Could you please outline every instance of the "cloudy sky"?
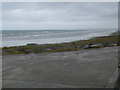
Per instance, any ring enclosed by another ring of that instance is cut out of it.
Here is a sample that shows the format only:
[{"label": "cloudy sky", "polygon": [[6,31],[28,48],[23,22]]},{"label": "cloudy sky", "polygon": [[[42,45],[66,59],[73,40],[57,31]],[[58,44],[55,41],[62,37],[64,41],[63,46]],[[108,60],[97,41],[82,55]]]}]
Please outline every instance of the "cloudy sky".
[{"label": "cloudy sky", "polygon": [[85,2],[47,2],[30,2],[32,3],[26,2],[6,2],[2,3],[2,14],[3,30],[49,30],[62,30],[66,29],[68,30],[91,29],[117,29],[118,23],[117,25],[118,7],[116,2],[93,2],[89,3]]}]

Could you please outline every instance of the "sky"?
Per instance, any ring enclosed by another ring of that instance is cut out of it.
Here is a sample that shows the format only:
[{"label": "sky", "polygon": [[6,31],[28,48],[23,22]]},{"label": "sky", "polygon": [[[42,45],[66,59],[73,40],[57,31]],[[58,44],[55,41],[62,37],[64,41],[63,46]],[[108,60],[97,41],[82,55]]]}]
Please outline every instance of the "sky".
[{"label": "sky", "polygon": [[75,2],[3,2],[2,5],[2,29],[5,30],[71,30],[90,29],[117,29],[118,27],[118,3],[116,2]]},{"label": "sky", "polygon": [[[0,30],[3,30],[2,29],[2,3],[0,1]],[[1,35],[1,31],[0,32]]]}]

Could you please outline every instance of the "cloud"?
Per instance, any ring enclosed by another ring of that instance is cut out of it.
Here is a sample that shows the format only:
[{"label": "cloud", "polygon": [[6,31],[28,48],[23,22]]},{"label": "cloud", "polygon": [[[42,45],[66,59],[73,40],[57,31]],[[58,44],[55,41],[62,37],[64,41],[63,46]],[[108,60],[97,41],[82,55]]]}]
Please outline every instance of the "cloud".
[{"label": "cloud", "polygon": [[[0,1],[0,30],[2,30],[2,3]],[[1,35],[1,31],[0,34]],[[0,37],[1,37],[2,36],[0,36]]]},{"label": "cloud", "polygon": [[59,2],[61,3],[55,2],[44,2],[46,3],[41,2],[37,3],[33,2],[29,3],[23,3],[25,2],[19,3],[15,2],[13,3],[3,3],[3,29],[15,29],[13,30],[20,29],[41,29],[39,30],[46,29],[81,29],[100,28],[117,28],[117,21],[118,11],[117,13],[118,8],[117,3],[109,2],[104,2],[100,3],[96,2],[87,3],[83,2],[75,3],[77,2]]}]

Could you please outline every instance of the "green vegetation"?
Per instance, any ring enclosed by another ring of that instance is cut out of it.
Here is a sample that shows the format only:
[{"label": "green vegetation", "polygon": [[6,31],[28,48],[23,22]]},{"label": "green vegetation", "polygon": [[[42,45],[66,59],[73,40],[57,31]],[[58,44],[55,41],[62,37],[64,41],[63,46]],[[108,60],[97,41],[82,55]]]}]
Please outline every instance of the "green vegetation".
[{"label": "green vegetation", "polygon": [[[36,53],[51,52],[59,52],[68,51],[72,51],[84,49],[89,49],[89,47],[88,48],[85,48],[85,46],[91,44],[91,45],[96,44],[102,44],[102,46],[99,46],[99,45],[95,47],[90,47],[91,48],[97,48],[108,47],[115,46],[119,46],[120,41],[119,41],[118,37],[119,39],[120,36],[103,36],[105,37],[100,37],[94,38],[87,40],[82,40],[74,42],[65,43],[57,44],[29,44],[22,46],[5,47],[2,48],[2,53],[3,55],[16,54],[21,54]],[[118,45],[115,45],[116,44]]]}]

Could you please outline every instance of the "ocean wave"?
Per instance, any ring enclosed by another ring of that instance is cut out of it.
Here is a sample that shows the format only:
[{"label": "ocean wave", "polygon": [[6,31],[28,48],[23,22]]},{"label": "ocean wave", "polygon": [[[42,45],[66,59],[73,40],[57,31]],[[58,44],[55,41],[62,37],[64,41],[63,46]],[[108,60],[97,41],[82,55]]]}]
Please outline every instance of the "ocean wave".
[{"label": "ocean wave", "polygon": [[[115,31],[116,30],[107,31],[101,30],[99,31],[85,31],[85,32],[83,31],[41,31],[37,33],[36,31],[34,32],[27,32],[23,34],[16,36],[9,36],[9,34],[6,38],[6,36],[1,37],[3,38],[2,45],[3,46],[13,46],[26,45],[28,43],[33,43],[44,44],[57,43],[70,42],[80,40],[84,40],[89,39],[95,37],[103,36],[107,36],[111,34],[111,33]],[[16,33],[18,34],[22,33],[20,32]],[[44,34],[42,33],[44,32]]]}]

